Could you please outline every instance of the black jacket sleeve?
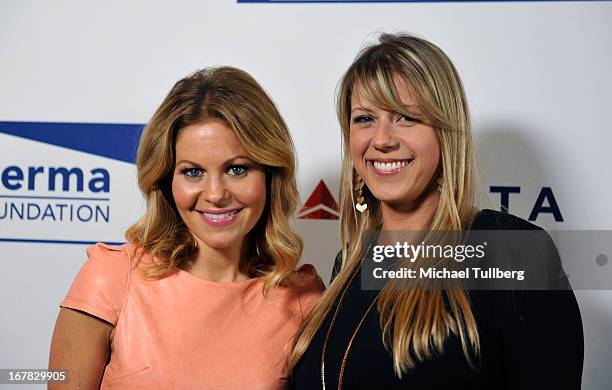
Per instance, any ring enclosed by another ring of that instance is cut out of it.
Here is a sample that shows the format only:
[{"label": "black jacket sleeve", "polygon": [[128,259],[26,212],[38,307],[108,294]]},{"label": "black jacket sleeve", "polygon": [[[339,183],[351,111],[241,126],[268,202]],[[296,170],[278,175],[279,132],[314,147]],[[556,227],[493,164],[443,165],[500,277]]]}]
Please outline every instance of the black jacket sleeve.
[{"label": "black jacket sleeve", "polygon": [[581,317],[575,297],[571,290],[560,290],[556,291],[513,291],[511,302],[500,309],[498,318],[503,350],[505,376],[509,381],[507,389],[580,389],[584,354],[584,341]]},{"label": "black jacket sleeve", "polygon": [[[518,254],[532,271],[536,268],[542,279],[538,285],[546,288],[537,290],[520,290],[508,291],[507,304],[498,306],[497,319],[501,335],[502,347],[505,351],[503,364],[509,383],[507,388],[531,390],[542,389],[580,389],[584,356],[584,340],[582,322],[578,304],[563,269],[557,249],[547,233],[538,236],[537,243],[532,242],[522,246]],[[538,266],[530,268],[529,264]]]}]

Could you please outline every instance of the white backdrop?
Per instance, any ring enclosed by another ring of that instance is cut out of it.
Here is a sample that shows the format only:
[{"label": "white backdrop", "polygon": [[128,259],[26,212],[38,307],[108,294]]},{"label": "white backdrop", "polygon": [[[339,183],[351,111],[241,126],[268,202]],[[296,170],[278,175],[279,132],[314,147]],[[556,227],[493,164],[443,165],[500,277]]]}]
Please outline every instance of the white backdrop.
[{"label": "white backdrop", "polygon": [[[612,140],[609,112],[612,101],[612,2],[528,2],[380,4],[239,4],[234,1],[106,1],[102,2],[1,0],[0,5],[0,121],[107,123],[146,123],[175,81],[200,67],[229,64],[249,71],[270,93],[290,127],[299,156],[299,182],[303,203],[322,179],[337,199],[340,164],[340,137],[334,109],[334,93],[337,82],[360,48],[372,39],[375,31],[415,33],[436,43],[451,57],[463,78],[472,111],[481,182],[481,206],[500,209],[500,194],[489,193],[490,186],[520,186],[520,194],[510,194],[510,211],[527,219],[542,188],[550,187],[565,221],[557,223],[551,214],[540,214],[534,222],[548,229],[611,229],[612,164],[608,154]],[[1,279],[0,368],[46,368],[50,338],[60,302],[85,257],[85,245],[0,242]],[[0,219],[0,238],[31,236],[41,239],[65,239],[122,241],[123,231],[142,211],[133,165],[0,133],[0,173],[10,166],[80,166],[87,169],[102,164],[111,172],[112,223],[83,228],[78,222],[49,223]],[[608,291],[577,291],[585,329],[585,359],[583,389],[612,389],[612,376],[608,363],[612,358],[612,293]],[[337,247],[337,220],[300,219],[295,223],[307,242],[303,261],[315,263],[324,280],[328,279]],[[0,196],[14,194],[0,183]]]}]

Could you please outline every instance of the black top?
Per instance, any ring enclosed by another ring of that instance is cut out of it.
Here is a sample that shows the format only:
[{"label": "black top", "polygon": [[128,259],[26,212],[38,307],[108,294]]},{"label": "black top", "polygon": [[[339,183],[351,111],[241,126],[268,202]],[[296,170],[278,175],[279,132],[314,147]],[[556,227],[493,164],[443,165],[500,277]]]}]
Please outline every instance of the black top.
[{"label": "black top", "polygon": [[[453,335],[445,341],[444,353],[424,361],[416,363],[416,367],[404,373],[401,379],[394,374],[391,355],[382,344],[378,310],[370,311],[355,338],[345,366],[343,389],[497,389],[580,389],[583,360],[583,331],[579,309],[572,290],[558,291],[470,291],[469,296],[477,323],[480,341],[480,358],[475,369],[468,366],[459,338]],[[326,390],[337,389],[340,366],[347,344],[359,321],[378,292],[360,289],[361,277],[357,275],[349,287],[329,338],[325,360]],[[337,305],[338,298],[292,374],[291,389],[321,389],[321,354],[324,338]],[[537,226],[517,217],[491,210],[481,210],[474,219],[471,230],[542,230]],[[332,281],[341,265],[337,256]]]}]

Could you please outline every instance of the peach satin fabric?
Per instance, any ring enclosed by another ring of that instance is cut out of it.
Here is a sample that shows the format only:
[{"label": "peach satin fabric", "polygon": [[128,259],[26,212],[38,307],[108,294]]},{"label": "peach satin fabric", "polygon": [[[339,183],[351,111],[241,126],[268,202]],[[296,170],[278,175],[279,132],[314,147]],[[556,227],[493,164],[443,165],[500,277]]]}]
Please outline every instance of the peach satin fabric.
[{"label": "peach satin fabric", "polygon": [[149,280],[144,278],[141,271],[142,265],[152,261],[148,255],[136,256],[137,248],[129,243],[118,248],[98,244],[88,248],[89,259],[80,270],[61,306],[86,312],[115,325],[110,363],[105,368],[101,389],[282,389],[287,375],[285,366],[289,341],[320,296],[323,285],[313,266],[305,264],[297,272],[297,283],[293,288],[283,287],[272,290],[266,298],[262,293],[263,281],[257,278],[235,283],[217,283],[198,278],[181,269],[161,280]]}]

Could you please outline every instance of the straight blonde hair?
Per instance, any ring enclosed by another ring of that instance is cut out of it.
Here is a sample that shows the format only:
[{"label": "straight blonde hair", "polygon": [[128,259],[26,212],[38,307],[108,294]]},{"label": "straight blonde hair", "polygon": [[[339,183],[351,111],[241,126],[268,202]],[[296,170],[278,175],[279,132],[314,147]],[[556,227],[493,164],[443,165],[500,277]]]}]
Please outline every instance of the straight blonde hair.
[{"label": "straight blonde hair", "polygon": [[149,277],[162,277],[173,271],[181,262],[191,259],[197,252],[195,241],[178,213],[171,193],[171,184],[175,163],[175,145],[178,133],[186,127],[212,120],[219,120],[225,123],[235,134],[251,159],[264,167],[266,174],[266,204],[261,218],[249,234],[246,256],[240,269],[251,276],[266,276],[266,290],[287,280],[292,274],[301,255],[303,246],[302,241],[289,222],[298,203],[299,196],[295,179],[296,164],[293,143],[287,127],[275,105],[255,79],[242,70],[231,67],[219,67],[202,69],[178,81],[161,104],[144,130],[140,140],[137,157],[138,185],[146,199],[147,209],[143,217],[126,231],[126,239],[144,248],[156,261],[146,270]]},{"label": "straight blonde hair", "polygon": [[[468,227],[473,212],[475,180],[475,164],[468,107],[460,78],[451,61],[441,49],[426,40],[407,34],[381,34],[378,43],[362,50],[341,79],[337,96],[337,112],[343,139],[343,160],[340,191],[340,233],[343,246],[341,270],[321,301],[311,313],[296,338],[290,364],[292,368],[301,357],[329,313],[338,296],[363,260],[364,232],[381,229],[382,223],[381,204],[364,186],[364,197],[369,209],[364,213],[357,213],[354,183],[357,175],[350,155],[350,117],[352,92],[357,88],[368,99],[383,109],[413,116],[399,99],[394,77],[400,76],[411,89],[425,119],[432,124],[441,148],[441,173],[443,180],[439,203],[429,230],[456,231]],[[467,292],[461,289],[401,289],[394,283],[390,283],[379,294],[377,305],[382,331],[382,341],[387,349],[391,349],[394,369],[398,377],[415,366],[416,361],[423,361],[443,350],[444,341],[453,333],[460,338],[465,357],[470,365],[479,352],[479,336]]]}]

